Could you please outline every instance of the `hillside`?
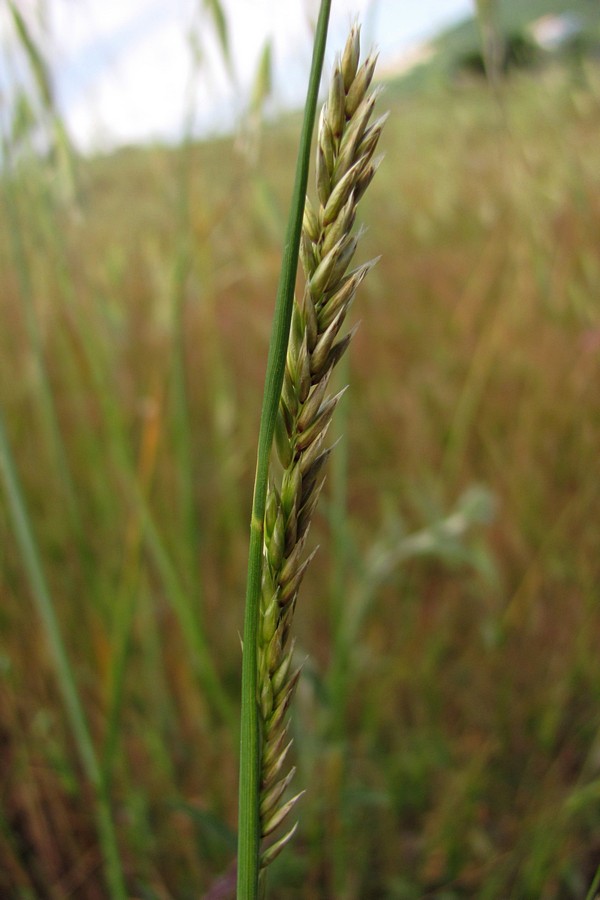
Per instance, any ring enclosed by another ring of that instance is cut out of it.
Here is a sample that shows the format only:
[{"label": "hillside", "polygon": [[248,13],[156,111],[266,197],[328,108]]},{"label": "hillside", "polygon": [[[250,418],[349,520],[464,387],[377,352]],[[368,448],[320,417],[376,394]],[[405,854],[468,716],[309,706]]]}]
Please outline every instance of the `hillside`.
[{"label": "hillside", "polygon": [[399,75],[394,79],[392,65],[388,74],[396,88],[404,91],[445,81],[466,71],[483,71],[482,44],[482,26],[489,26],[499,41],[508,43],[508,65],[544,65],[561,58],[600,57],[600,4],[585,0],[500,0],[494,6],[492,17],[480,22],[475,16],[467,18],[443,32],[413,53],[414,65],[409,57],[398,61]]}]

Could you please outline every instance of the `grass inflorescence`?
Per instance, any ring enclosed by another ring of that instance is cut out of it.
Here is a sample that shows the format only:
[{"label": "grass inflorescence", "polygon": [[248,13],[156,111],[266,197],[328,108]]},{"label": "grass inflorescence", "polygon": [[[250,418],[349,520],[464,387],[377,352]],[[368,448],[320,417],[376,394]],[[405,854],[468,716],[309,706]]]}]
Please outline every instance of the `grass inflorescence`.
[{"label": "grass inflorescence", "polygon": [[[353,332],[340,336],[350,306],[372,262],[366,263],[350,271],[359,236],[352,232],[358,203],[378,167],[374,155],[385,118],[369,123],[377,95],[370,89],[376,60],[370,56],[359,67],[360,31],[353,27],[342,56],[332,73],[328,99],[321,112],[317,139],[316,174],[318,205],[316,209],[306,200],[300,252],[306,283],[301,301],[294,304],[284,379],[275,430],[275,443],[280,470],[273,466],[266,507],[258,665],[258,687],[262,729],[261,791],[260,803],[261,833],[265,839],[289,816],[301,794],[284,801],[285,792],[294,774],[293,768],[282,776],[289,748],[287,712],[301,672],[293,663],[294,649],[291,626],[301,582],[315,551],[307,555],[305,548],[312,516],[324,483],[324,468],[331,450],[323,445],[331,420],[344,391],[328,393],[332,372],[349,345]],[[278,854],[295,830],[296,825],[262,851],[263,868]]]}]

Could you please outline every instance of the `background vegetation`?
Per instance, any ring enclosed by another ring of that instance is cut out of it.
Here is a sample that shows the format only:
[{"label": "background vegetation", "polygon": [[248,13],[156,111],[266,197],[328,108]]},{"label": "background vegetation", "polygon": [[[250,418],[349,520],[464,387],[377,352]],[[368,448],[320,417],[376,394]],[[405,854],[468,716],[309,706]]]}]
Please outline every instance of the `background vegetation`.
[{"label": "background vegetation", "polygon": [[[600,863],[600,521],[597,514],[600,490],[600,169],[600,71],[593,55],[547,59],[490,87],[475,75],[425,79],[418,90],[391,83],[380,106],[392,110],[382,141],[387,156],[364,202],[363,256],[383,255],[361,292],[338,446],[313,541],[322,546],[307,576],[297,617],[299,659],[308,656],[294,714],[297,783],[307,785],[297,840],[272,868],[274,898],[586,898]],[[0,217],[0,406],[4,421],[0,515],[0,894],[17,898],[107,897],[101,805],[109,802],[129,895],[150,898],[224,897],[235,847],[241,622],[256,434],[265,360],[298,125],[295,116],[266,129],[253,166],[230,141],[119,151],[108,157],[77,161],[76,195],[59,190],[65,169],[20,150],[6,134]],[[69,684],[82,708],[83,737],[69,702]],[[98,782],[84,747],[89,733]]]}]

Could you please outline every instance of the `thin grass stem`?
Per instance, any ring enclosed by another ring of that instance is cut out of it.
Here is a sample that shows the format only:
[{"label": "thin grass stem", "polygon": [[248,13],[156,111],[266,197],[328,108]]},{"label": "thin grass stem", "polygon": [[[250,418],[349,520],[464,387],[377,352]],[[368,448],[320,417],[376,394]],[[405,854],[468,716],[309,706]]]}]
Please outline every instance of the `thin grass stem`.
[{"label": "thin grass stem", "polygon": [[111,896],[117,900],[127,897],[118,849],[118,843],[104,781],[74,676],[63,641],[53,601],[45,577],[31,523],[10,449],[3,416],[0,410],[0,471],[16,538],[20,548],[35,603],[42,622],[52,657],[63,702],[83,767],[95,793],[96,799],[95,812],[99,839],[104,857],[107,881]]},{"label": "thin grass stem", "polygon": [[589,890],[586,896],[586,900],[597,900],[598,894],[598,890],[600,887],[600,865],[596,872],[593,880]]},{"label": "thin grass stem", "polygon": [[269,351],[259,433],[256,471],[251,522],[244,630],[242,683],[237,896],[239,900],[255,900],[258,896],[260,831],[259,818],[260,742],[260,724],[257,700],[257,651],[262,563],[263,534],[270,455],[283,380],[293,304],[293,295],[298,262],[301,230],[308,176],[311,143],[326,42],[331,2],[322,0],[315,36],[312,62],[302,127],[290,213],[287,228]]},{"label": "thin grass stem", "polygon": [[[25,316],[27,332],[32,350],[36,373],[36,384],[40,397],[40,409],[44,431],[51,449],[65,497],[69,518],[79,542],[83,544],[83,536],[80,511],[65,444],[61,432],[55,400],[52,393],[51,382],[40,328],[33,298],[34,293],[25,239],[26,230],[22,222],[14,181],[10,177],[3,179],[3,189],[5,196],[4,208],[7,215],[12,254]],[[3,152],[10,162],[10,148],[4,141]]]}]

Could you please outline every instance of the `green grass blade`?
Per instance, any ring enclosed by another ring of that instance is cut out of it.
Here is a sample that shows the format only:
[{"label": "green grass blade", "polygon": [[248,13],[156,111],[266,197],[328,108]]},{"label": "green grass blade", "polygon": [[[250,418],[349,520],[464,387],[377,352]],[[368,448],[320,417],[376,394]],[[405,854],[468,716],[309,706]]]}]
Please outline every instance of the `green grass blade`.
[{"label": "green grass blade", "polygon": [[8,0],[8,8],[16,34],[17,40],[23,51],[28,63],[42,108],[49,120],[51,138],[62,183],[67,198],[73,199],[76,191],[75,157],[65,122],[61,115],[55,100],[55,94],[52,82],[52,73],[40,47],[40,42],[35,39],[24,18],[13,0]]},{"label": "green grass blade", "polygon": [[297,269],[301,229],[317,100],[324,55],[331,2],[322,0],[317,26],[290,212],[287,228],[269,351],[260,425],[251,525],[244,630],[244,643],[242,681],[241,743],[239,802],[238,867],[238,900],[254,900],[258,895],[259,847],[259,812],[260,728],[256,701],[257,687],[257,647],[263,530],[270,454],[278,405],[282,386],[292,310],[294,287]]},{"label": "green grass blade", "polygon": [[204,0],[204,7],[208,12],[213,21],[223,59],[230,74],[233,70],[230,41],[226,15],[222,3],[218,0]]},{"label": "green grass blade", "polygon": [[[14,180],[9,177],[2,181],[4,209],[9,227],[10,248],[15,269],[36,376],[36,383],[40,400],[39,406],[45,438],[51,450],[63,490],[70,522],[80,543],[82,539],[81,516],[65,443],[62,435],[45,354],[41,330],[33,298],[34,294],[31,272],[31,265],[26,244],[26,229],[21,212],[17,187]],[[2,149],[6,159],[10,161],[10,147],[4,142]]]},{"label": "green grass blade", "polygon": [[113,898],[125,898],[126,892],[118,852],[118,845],[101,772],[72,669],[66,652],[50,592],[45,577],[26,506],[10,449],[2,415],[0,410],[0,472],[17,541],[20,547],[35,603],[42,622],[55,667],[59,688],[81,761],[87,776],[93,787],[96,795],[96,815],[99,838],[105,859],[107,882]]},{"label": "green grass blade", "polygon": [[35,40],[32,36],[24,19],[13,0],[9,0],[8,7],[19,42],[24,51],[30,66],[44,108],[48,111],[54,111],[54,101],[50,74],[46,63]]},{"label": "green grass blade", "polygon": [[[156,520],[148,498],[142,490],[131,454],[121,415],[114,401],[114,391],[106,374],[109,370],[110,360],[101,356],[91,328],[80,316],[78,323],[81,345],[88,367],[88,375],[100,405],[107,432],[107,449],[115,468],[120,474],[133,510],[142,523],[144,543],[162,581],[180,623],[183,636],[189,648],[194,667],[215,717],[232,725],[234,716],[232,702],[220,681],[211,654],[204,626],[201,608],[202,595],[200,582],[192,596],[186,591],[174,560]],[[112,686],[103,768],[107,779],[116,748],[121,704],[120,699],[126,661],[117,655]],[[117,626],[119,653],[126,654],[133,617],[125,614]]]},{"label": "green grass blade", "polygon": [[597,892],[600,887],[600,865],[597,870],[589,890],[586,896],[586,900],[595,900],[598,896]]}]

